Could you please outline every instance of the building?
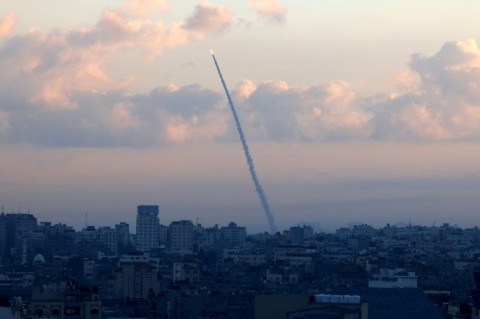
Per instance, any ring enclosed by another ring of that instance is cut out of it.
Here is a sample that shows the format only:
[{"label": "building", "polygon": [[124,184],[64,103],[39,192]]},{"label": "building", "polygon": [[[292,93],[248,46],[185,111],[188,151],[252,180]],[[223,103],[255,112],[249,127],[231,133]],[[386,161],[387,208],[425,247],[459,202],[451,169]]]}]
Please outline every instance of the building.
[{"label": "building", "polygon": [[417,288],[417,284],[418,278],[414,272],[407,272],[404,268],[392,269],[386,269],[380,268],[378,274],[373,274],[372,276],[373,278],[368,281],[368,286],[371,288]]},{"label": "building", "polygon": [[419,319],[439,319],[443,318],[441,313],[421,290],[410,288],[394,288],[390,289],[372,288],[335,288],[329,294],[303,295],[256,295],[255,300],[255,319],[275,319],[279,318],[296,319],[305,319],[310,318],[321,319],[325,318],[332,319],[394,319],[398,318]]},{"label": "building", "polygon": [[220,228],[221,236],[223,242],[226,247],[236,247],[241,246],[244,244],[247,233],[245,227],[240,227],[235,224],[237,223],[231,222],[228,226]]},{"label": "building", "polygon": [[247,253],[247,251],[236,248],[230,249],[223,249],[223,262],[230,261],[236,264],[245,264],[251,266],[259,266],[267,263],[267,258],[265,254],[255,254]]},{"label": "building", "polygon": [[181,282],[198,283],[200,279],[200,273],[197,262],[196,263],[175,262],[177,263],[173,263],[173,282]]},{"label": "building", "polygon": [[298,226],[292,227],[291,226],[289,230],[284,231],[284,235],[288,243],[297,245],[301,245],[305,243],[307,241],[312,240],[314,236],[314,232],[312,227],[303,225],[302,227]]},{"label": "building", "polygon": [[56,224],[49,226],[45,225],[46,241],[46,245],[53,256],[54,255],[61,255],[59,256],[70,255],[73,251],[73,249],[76,237],[76,233],[73,227],[62,224]]},{"label": "building", "polygon": [[112,254],[115,255],[117,254],[117,244],[116,233],[114,229],[110,227],[100,227],[97,231],[97,240],[100,244],[100,248],[106,253]]},{"label": "building", "polygon": [[74,281],[60,283],[60,285],[51,287],[45,291],[32,293],[31,310],[32,314],[40,318],[75,319],[101,319],[101,302],[99,297],[98,290],[94,287],[85,287],[77,286]]},{"label": "building", "polygon": [[255,298],[255,319],[275,319],[279,318],[296,319],[308,319],[312,318],[319,319],[368,319],[368,305],[360,300],[360,296],[328,295],[316,295],[312,296],[304,295],[257,295]]},{"label": "building", "polygon": [[194,248],[194,226],[192,222],[187,220],[180,221],[174,221],[169,225],[168,234],[168,245],[170,252],[177,252],[183,254],[189,254],[193,252]]},{"label": "building", "polygon": [[479,319],[480,317],[480,272],[476,271],[474,272],[473,273],[473,277],[475,285],[475,288],[471,290],[472,308],[472,319]]},{"label": "building", "polygon": [[99,250],[100,250],[100,246],[98,242],[97,233],[95,226],[88,226],[76,233],[76,245],[77,249],[76,253],[77,253],[81,256],[87,257],[92,259],[96,257]]},{"label": "building", "polygon": [[120,263],[119,267],[114,271],[112,285],[113,297],[114,299],[135,298],[139,298],[146,299],[153,295],[160,293],[160,280],[158,272],[154,268],[154,267],[147,263]]},{"label": "building", "polygon": [[159,227],[159,220],[158,216],[159,212],[159,207],[156,205],[141,205],[137,207],[136,232],[136,246],[137,250],[145,252],[149,251],[153,248],[157,248],[159,245],[158,231]]},{"label": "building", "polygon": [[37,219],[31,214],[11,213],[13,214],[2,214],[0,225],[0,238],[4,239],[3,249],[6,255],[18,261],[33,258],[33,253],[27,243],[33,231],[35,231],[37,227]]},{"label": "building", "polygon": [[115,232],[117,248],[117,253],[119,254],[123,254],[127,252],[128,252],[130,244],[130,239],[129,224],[124,222],[115,225]]}]

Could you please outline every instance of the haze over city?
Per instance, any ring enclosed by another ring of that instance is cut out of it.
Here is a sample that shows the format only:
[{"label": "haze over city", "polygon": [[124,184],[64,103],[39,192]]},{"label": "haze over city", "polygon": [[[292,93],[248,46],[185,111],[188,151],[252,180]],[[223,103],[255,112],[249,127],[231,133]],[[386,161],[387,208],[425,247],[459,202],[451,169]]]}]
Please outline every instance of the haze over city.
[{"label": "haze over city", "polygon": [[134,224],[137,204],[160,205],[160,223],[167,224],[174,220],[189,219],[208,225],[236,222],[252,231],[267,231],[268,225],[250,178],[237,131],[209,51],[213,48],[229,86],[261,180],[280,230],[298,223],[310,223],[325,231],[362,222],[378,227],[398,222],[428,225],[446,222],[463,226],[478,225],[480,142],[480,52],[477,46],[480,2],[471,0],[459,2],[417,1],[303,1],[277,0],[211,1],[114,0],[98,1],[43,0],[41,5],[21,0],[0,0],[0,198],[6,212],[31,211],[39,219],[83,227],[87,211],[89,224],[112,225],[122,220]]}]

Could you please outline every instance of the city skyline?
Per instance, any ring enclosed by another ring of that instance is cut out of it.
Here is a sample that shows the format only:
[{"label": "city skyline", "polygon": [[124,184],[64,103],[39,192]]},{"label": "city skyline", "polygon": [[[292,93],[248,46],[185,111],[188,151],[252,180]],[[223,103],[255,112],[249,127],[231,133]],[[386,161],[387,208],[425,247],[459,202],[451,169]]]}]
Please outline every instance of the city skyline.
[{"label": "city skyline", "polygon": [[[312,232],[318,234],[334,234],[339,231],[361,229],[369,229],[380,230],[391,227],[400,229],[405,228],[447,228],[464,230],[471,229],[478,229],[479,225],[468,225],[463,227],[457,224],[453,224],[446,221],[436,221],[431,224],[422,224],[414,223],[410,220],[404,221],[388,222],[384,224],[378,223],[374,225],[362,222],[340,225],[336,228],[326,229],[321,227],[320,223],[310,222],[299,222],[282,227],[274,234],[263,228],[256,225],[250,228],[233,220],[226,223],[214,223],[203,224],[198,220],[182,219],[163,221],[156,217],[148,222],[144,220],[139,222],[139,217],[147,209],[158,211],[158,205],[143,205],[136,206],[134,221],[130,223],[123,220],[110,220],[111,224],[95,224],[89,221],[88,212],[83,216],[84,225],[76,225],[64,220],[58,220],[54,221],[37,218],[34,212],[28,211],[22,212],[20,206],[17,211],[12,210],[8,212],[4,210],[0,212],[0,216],[26,217],[36,221],[37,226],[47,225],[51,227],[59,226],[69,228],[79,233],[86,231],[101,231],[107,229],[112,231],[119,232],[119,236],[124,236],[126,228],[129,235],[137,235],[142,232],[142,238],[136,238],[136,241],[144,242],[146,237],[153,237],[146,240],[152,242],[152,238],[159,238],[166,235],[167,229],[172,226],[181,225],[187,225],[192,227],[198,227],[202,229],[227,229],[231,227],[236,228],[245,229],[247,235],[268,234],[272,236],[284,233],[296,228],[311,229]],[[146,251],[142,248],[144,244],[137,242],[138,247],[138,251]]]},{"label": "city skyline", "polygon": [[472,0],[461,3],[370,1],[359,3],[347,0],[335,1],[247,0],[230,3],[215,1],[112,0],[82,2],[47,0],[37,7],[25,1],[3,0],[0,15],[0,88],[2,99],[0,106],[0,200],[6,211],[31,210],[42,220],[69,220],[79,228],[87,211],[92,224],[107,224],[116,219],[133,223],[137,203],[159,204],[161,220],[198,220],[203,224],[237,222],[250,229],[267,230],[268,225],[249,178],[239,139],[209,52],[214,49],[235,103],[263,186],[280,230],[295,223],[314,223],[327,230],[354,223],[381,224],[410,221],[424,225],[446,222],[463,226],[478,224],[480,141],[480,54],[477,43],[480,22],[474,15],[480,4]]}]

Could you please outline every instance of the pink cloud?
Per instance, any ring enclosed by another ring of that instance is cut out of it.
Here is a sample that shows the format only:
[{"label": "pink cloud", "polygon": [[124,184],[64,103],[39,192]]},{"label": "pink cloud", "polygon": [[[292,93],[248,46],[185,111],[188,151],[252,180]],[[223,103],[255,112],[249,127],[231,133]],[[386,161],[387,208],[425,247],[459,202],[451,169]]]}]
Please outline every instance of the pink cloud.
[{"label": "pink cloud", "polygon": [[424,105],[418,105],[414,104],[406,107],[402,110],[391,120],[395,122],[399,122],[416,135],[420,137],[435,140],[451,139],[454,135],[446,129],[443,125],[442,113]]},{"label": "pink cloud", "polygon": [[232,22],[233,14],[231,10],[224,6],[218,6],[208,2],[205,2],[196,6],[191,16],[185,21],[184,28],[191,31],[196,32],[204,33],[215,32],[222,32],[230,26]]},{"label": "pink cloud", "polygon": [[261,17],[264,17],[274,21],[280,22],[285,21],[286,17],[287,10],[285,6],[281,5],[277,0],[249,0],[249,4],[254,8]]},{"label": "pink cloud", "polygon": [[[152,10],[163,10],[166,2],[160,0],[127,0],[117,7],[103,12],[96,24],[91,27],[82,27],[65,33],[55,32],[43,34],[38,29],[6,41],[3,45],[7,52],[15,52],[15,54],[5,55],[0,63],[4,74],[10,74],[12,80],[17,78],[25,88],[24,92],[31,102],[44,105],[49,108],[58,109],[75,109],[79,105],[72,97],[79,92],[89,93],[123,89],[131,82],[124,79],[112,79],[105,66],[109,58],[122,51],[129,50],[143,52],[147,58],[159,57],[167,50],[199,40],[209,33],[221,31],[229,25],[232,14],[227,8],[207,3],[197,6],[187,19],[175,22],[168,26],[161,22],[151,20],[147,14]],[[13,14],[6,14],[3,20],[3,30],[8,31],[13,20]],[[26,87],[25,78],[30,85]],[[131,79],[131,75],[126,76]]]},{"label": "pink cloud", "polygon": [[255,91],[257,87],[256,86],[252,81],[248,80],[244,80],[242,81],[236,85],[235,90],[236,94],[239,99],[243,99],[247,98]]},{"label": "pink cloud", "polygon": [[408,139],[417,138],[431,140],[480,139],[480,70],[480,52],[477,43],[473,38],[464,41],[448,42],[433,56],[427,56],[419,54],[413,55],[408,69],[400,77],[400,81],[403,85],[401,94],[396,93],[391,95],[389,99],[385,100],[376,111],[375,116],[376,135],[397,139]]},{"label": "pink cloud", "polygon": [[0,36],[5,36],[9,34],[12,30],[15,24],[15,15],[12,13],[5,13],[0,19]]}]

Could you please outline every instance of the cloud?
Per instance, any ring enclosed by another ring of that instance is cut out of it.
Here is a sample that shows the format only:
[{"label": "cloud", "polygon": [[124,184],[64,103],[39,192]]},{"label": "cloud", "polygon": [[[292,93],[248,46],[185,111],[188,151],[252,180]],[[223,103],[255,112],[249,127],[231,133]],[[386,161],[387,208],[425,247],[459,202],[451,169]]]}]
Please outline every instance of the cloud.
[{"label": "cloud", "polygon": [[[0,48],[0,64],[4,78],[0,80],[5,91],[22,89],[14,99],[28,99],[28,103],[50,109],[75,109],[79,107],[78,101],[73,98],[78,92],[90,93],[112,91],[125,89],[131,82],[132,76],[127,76],[122,79],[113,79],[105,67],[109,59],[123,51],[140,51],[147,57],[153,58],[162,55],[164,51],[199,40],[211,32],[217,32],[228,25],[231,14],[228,9],[207,3],[196,7],[192,15],[186,20],[177,21],[168,26],[160,22],[151,20],[148,16],[149,10],[159,10],[165,7],[164,1],[154,0],[143,0],[139,1],[127,0],[115,8],[104,11],[97,22],[91,27],[82,27],[62,33],[57,31],[45,34],[35,28],[23,35],[5,39]],[[14,17],[8,14],[3,19],[5,27]]]},{"label": "cloud", "polygon": [[[239,141],[223,92],[203,88],[197,84],[160,87],[143,94],[128,92],[131,75],[118,79],[112,77],[105,66],[108,60],[120,51],[140,52],[147,56],[159,56],[166,50],[201,39],[211,33],[222,31],[230,25],[232,14],[227,8],[206,3],[196,6],[190,16],[169,26],[149,19],[147,10],[161,10],[163,1],[127,2],[116,8],[105,10],[93,26],[45,34],[35,28],[25,34],[3,39],[0,45],[0,96],[0,141],[4,144],[26,143],[58,147],[112,147],[119,146],[142,147],[195,142],[218,142]],[[359,97],[346,81],[341,80],[307,86],[293,86],[285,81],[266,81],[255,83],[247,79],[238,83],[231,92],[248,139],[254,141],[329,141],[352,140],[435,141],[480,140],[480,52],[475,40],[447,42],[433,57],[415,53],[406,68],[394,78],[399,90],[369,97]],[[127,15],[121,11],[132,5],[138,5],[138,12]]]},{"label": "cloud", "polygon": [[9,34],[13,28],[15,24],[15,15],[12,13],[5,13],[0,19],[0,37],[5,36]]},{"label": "cloud", "polygon": [[[146,57],[158,57],[166,50],[198,40],[212,32],[216,33],[227,26],[231,18],[231,12],[226,8],[207,3],[196,7],[188,19],[175,22],[168,26],[149,17],[149,11],[165,9],[164,1],[147,0],[139,1],[127,0],[118,6],[104,11],[92,27],[83,27],[64,32],[56,31],[45,34],[35,28],[25,34],[6,38],[0,45],[0,93],[2,97],[0,104],[0,133],[3,143],[28,143],[53,146],[150,146],[159,144],[211,139],[225,131],[224,116],[216,111],[220,94],[193,86],[158,88],[144,95],[128,93],[128,86],[133,78],[129,75],[119,79],[113,78],[106,68],[107,62],[118,53],[126,51],[142,52]],[[5,25],[12,15],[6,15],[3,20]],[[186,126],[183,134],[179,129]]]},{"label": "cloud", "polygon": [[194,8],[194,11],[190,17],[185,21],[184,28],[196,32],[221,32],[230,26],[232,22],[233,14],[227,7],[215,5],[208,2],[203,3],[198,5]]},{"label": "cloud", "polygon": [[203,89],[195,85],[177,87],[174,91],[171,87],[158,88],[146,94],[127,94],[122,91],[82,93],[77,93],[73,98],[80,107],[73,109],[61,109],[47,110],[25,102],[23,107],[0,113],[0,136],[5,144],[23,143],[57,147],[115,147],[119,146],[138,147],[150,147],[160,145],[198,141],[212,141],[224,135],[228,125],[228,113],[223,111],[222,96],[216,92]]},{"label": "cloud", "polygon": [[249,0],[249,5],[255,9],[260,16],[268,19],[272,21],[281,22],[285,21],[286,17],[287,9],[276,0]]},{"label": "cloud", "polygon": [[246,97],[241,101],[240,106],[250,116],[246,119],[251,128],[255,128],[255,134],[257,138],[273,140],[292,140],[296,139],[311,140],[343,139],[353,137],[364,137],[369,135],[369,122],[371,115],[356,107],[357,98],[344,80],[332,83],[306,87],[291,87],[285,82],[267,82],[261,83],[254,89],[249,82],[243,82],[237,89],[236,95]]},{"label": "cloud", "polygon": [[448,42],[434,55],[430,57],[420,54],[412,55],[408,70],[404,72],[403,82],[400,94],[395,93],[376,104],[372,109],[375,115],[372,121],[374,128],[374,137],[379,139],[422,140],[480,140],[480,72],[480,52],[475,40],[470,39],[465,41]]}]

